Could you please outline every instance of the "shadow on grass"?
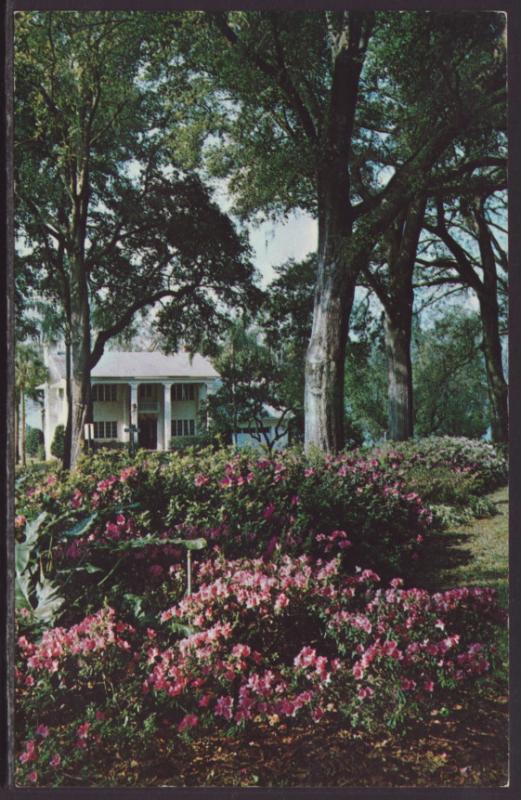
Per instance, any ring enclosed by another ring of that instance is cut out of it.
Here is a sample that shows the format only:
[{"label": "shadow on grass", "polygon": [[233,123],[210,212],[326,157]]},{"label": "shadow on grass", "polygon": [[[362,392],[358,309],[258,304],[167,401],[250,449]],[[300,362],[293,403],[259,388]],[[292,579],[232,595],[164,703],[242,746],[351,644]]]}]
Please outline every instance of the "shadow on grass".
[{"label": "shadow on grass", "polygon": [[472,538],[470,534],[450,531],[446,531],[438,533],[431,534],[411,576],[411,584],[432,591],[438,591],[444,588],[450,571],[459,569],[471,563],[473,559],[473,553],[466,546]]}]

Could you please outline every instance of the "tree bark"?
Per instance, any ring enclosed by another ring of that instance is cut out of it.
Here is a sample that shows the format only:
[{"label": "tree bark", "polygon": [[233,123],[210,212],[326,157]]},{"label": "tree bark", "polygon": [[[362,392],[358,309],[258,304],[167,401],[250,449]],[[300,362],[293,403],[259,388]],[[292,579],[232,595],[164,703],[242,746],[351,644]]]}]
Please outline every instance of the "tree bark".
[{"label": "tree bark", "polygon": [[503,370],[501,341],[499,329],[497,298],[488,296],[483,293],[479,297],[480,309],[483,331],[483,348],[492,409],[491,424],[493,440],[500,443],[508,443],[508,389]]},{"label": "tree bark", "polygon": [[392,315],[384,313],[385,344],[388,363],[388,435],[390,440],[401,441],[411,438],[413,434],[413,391],[411,350],[411,325],[412,313],[405,325],[401,324]]},{"label": "tree bark", "polygon": [[305,409],[305,448],[313,446],[324,452],[336,453],[344,447],[344,374],[349,318],[352,307],[358,271],[354,264],[346,265],[345,256],[345,247],[350,231],[346,230],[347,220],[341,220],[340,215],[327,214],[325,219],[319,226],[319,246],[312,330],[306,357],[304,405]]},{"label": "tree bark", "polygon": [[317,170],[318,224],[318,258],[312,330],[306,357],[304,401],[305,411],[305,448],[316,447],[324,452],[336,453],[344,447],[344,375],[348,328],[356,283],[361,264],[349,247],[352,236],[352,209],[350,199],[349,163],[354,119],[358,97],[359,81],[367,47],[374,23],[374,13],[344,12],[331,19],[330,34],[333,75],[323,154]]},{"label": "tree bark", "polygon": [[64,441],[64,450],[62,462],[64,470],[70,469],[71,463],[72,421],[72,385],[71,362],[71,345],[70,332],[67,331],[65,338],[65,382],[66,386],[65,391],[67,403],[67,416]]}]

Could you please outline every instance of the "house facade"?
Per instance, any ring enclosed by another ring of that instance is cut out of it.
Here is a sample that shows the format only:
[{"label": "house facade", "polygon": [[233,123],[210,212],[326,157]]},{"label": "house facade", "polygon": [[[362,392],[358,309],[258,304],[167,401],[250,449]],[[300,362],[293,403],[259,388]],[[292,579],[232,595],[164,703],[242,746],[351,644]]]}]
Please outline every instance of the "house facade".
[{"label": "house facade", "polygon": [[[184,351],[169,355],[158,352],[119,352],[105,352],[91,374],[94,441],[100,443],[129,442],[131,424],[137,431],[136,440],[138,446],[151,450],[168,450],[175,439],[195,437],[206,429],[205,421],[201,419],[202,407],[208,395],[217,390],[221,380],[210,361],[199,354],[191,355]],[[49,381],[41,387],[44,393],[43,426],[46,458],[51,458],[51,446],[57,426],[66,424],[67,412],[65,354],[47,350],[43,355],[49,374]],[[249,445],[258,446],[259,442],[248,430],[239,430],[233,440],[239,446]],[[265,421],[266,430],[275,433],[277,421],[268,415]],[[277,440],[276,447],[287,446],[287,437]]]}]

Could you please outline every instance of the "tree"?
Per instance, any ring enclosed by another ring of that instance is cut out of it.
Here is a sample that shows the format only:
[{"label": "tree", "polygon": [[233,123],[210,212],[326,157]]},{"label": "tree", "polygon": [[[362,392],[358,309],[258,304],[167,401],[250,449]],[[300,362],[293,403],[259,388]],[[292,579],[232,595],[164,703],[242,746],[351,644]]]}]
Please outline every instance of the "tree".
[{"label": "tree", "polygon": [[[435,219],[427,223],[427,229],[443,243],[444,253],[438,263],[435,258],[425,264],[429,267],[438,264],[445,272],[443,280],[462,283],[474,291],[479,303],[483,337],[483,348],[491,402],[492,432],[495,441],[506,443],[508,439],[508,408],[507,399],[508,389],[504,374],[501,338],[500,288],[506,289],[506,279],[497,273],[509,270],[506,255],[492,232],[492,223],[487,205],[491,190],[472,196],[463,196],[451,211],[441,199],[436,206]],[[447,270],[456,272],[456,281],[447,274]],[[445,257],[448,251],[450,258]]]},{"label": "tree", "polygon": [[487,432],[489,415],[487,383],[480,342],[480,320],[476,314],[465,314],[459,309],[443,316],[432,325],[418,333],[415,379],[417,433],[421,436],[436,435],[449,435],[473,437],[481,437]]},{"label": "tree", "polygon": [[15,60],[17,90],[15,159],[18,235],[24,238],[30,253],[22,260],[37,274],[37,290],[62,305],[71,351],[69,420],[66,462],[73,467],[79,454],[85,421],[91,417],[90,374],[109,340],[123,331],[138,312],[161,301],[167,304],[163,314],[176,323],[170,344],[181,334],[183,314],[205,313],[232,299],[237,303],[241,285],[248,290],[252,276],[246,248],[227,217],[219,211],[198,177],[181,172],[170,163],[168,143],[174,124],[157,91],[146,81],[146,39],[148,30],[162,20],[147,14],[91,12],[33,12],[18,15]]},{"label": "tree", "polygon": [[17,448],[20,437],[19,433],[21,428],[21,436],[20,449],[17,453],[17,463],[21,455],[22,464],[26,466],[26,435],[27,431],[26,418],[26,399],[38,400],[42,396],[37,387],[47,380],[47,370],[37,350],[29,345],[19,344],[16,349],[15,356],[15,399],[16,421],[15,425]]},{"label": "tree", "polygon": [[[207,408],[213,428],[224,434],[229,438],[242,428],[246,427],[254,439],[266,446],[270,452],[278,440],[287,434],[292,411],[284,402],[282,388],[285,366],[270,348],[259,340],[259,333],[249,328],[244,321],[239,321],[231,328],[215,362],[222,382],[217,392],[208,397]],[[265,427],[265,420],[268,412],[278,414],[274,435]]]},{"label": "tree", "polygon": [[[398,215],[419,196],[430,179],[431,168],[466,129],[478,128],[491,107],[502,108],[505,100],[504,58],[498,43],[504,20],[497,14],[451,14],[344,11],[326,12],[278,12],[258,11],[174,16],[174,27],[166,30],[176,55],[164,71],[176,81],[179,67],[196,76],[204,84],[204,97],[194,97],[208,108],[213,127],[224,139],[211,147],[206,167],[228,180],[238,211],[251,216],[259,212],[281,214],[300,207],[314,214],[318,222],[318,255],[312,331],[306,357],[305,396],[306,442],[332,452],[343,446],[344,366],[349,319],[357,278],[374,245]],[[415,148],[375,194],[365,199],[358,196],[352,174],[355,148],[364,151],[364,126],[371,130],[375,113],[379,122],[388,110],[388,86],[400,86],[399,106],[414,130]]]}]

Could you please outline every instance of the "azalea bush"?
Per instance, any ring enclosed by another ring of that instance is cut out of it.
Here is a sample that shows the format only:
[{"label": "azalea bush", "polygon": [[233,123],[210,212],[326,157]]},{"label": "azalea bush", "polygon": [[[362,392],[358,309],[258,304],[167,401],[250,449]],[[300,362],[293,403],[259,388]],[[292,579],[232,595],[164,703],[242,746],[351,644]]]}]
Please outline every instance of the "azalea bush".
[{"label": "azalea bush", "polygon": [[191,739],[216,733],[251,737],[256,729],[268,725],[287,730],[304,719],[317,726],[324,717],[355,729],[396,728],[444,703],[451,692],[487,673],[495,661],[493,635],[503,618],[491,589],[459,589],[432,595],[418,589],[406,589],[398,578],[386,589],[379,588],[380,577],[369,568],[346,575],[339,558],[317,562],[305,556],[296,558],[277,552],[271,561],[244,558],[230,561],[221,556],[198,564],[198,590],[164,609],[151,627],[138,629],[108,607],[68,628],[52,628],[35,641],[23,633],[19,638],[16,677],[18,689],[18,781],[23,784],[60,785],[74,780],[84,782],[102,780],[107,761],[121,754],[145,767],[148,758],[158,763],[158,742],[165,742],[163,754],[182,747]]},{"label": "azalea bush", "polygon": [[304,553],[320,557],[341,553],[347,567],[361,563],[391,574],[417,553],[433,517],[416,493],[408,491],[398,476],[389,477],[381,468],[377,460],[342,455],[337,457],[307,456],[291,451],[269,459],[254,452],[215,451],[207,449],[198,452],[140,457],[129,466],[123,454],[114,459],[99,454],[91,459],[84,459],[79,470],[72,473],[67,481],[59,482],[51,474],[41,484],[26,488],[19,505],[22,512],[29,516],[44,509],[54,518],[55,541],[76,521],[92,516],[92,524],[87,537],[78,536],[66,550],[73,557],[86,548],[93,552],[100,537],[118,538],[124,533],[115,526],[133,530],[133,535],[149,534],[189,538],[204,537],[229,557],[269,555],[277,545],[288,553]]},{"label": "azalea bush", "polygon": [[396,471],[411,490],[420,493],[425,502],[441,505],[468,506],[471,512],[483,513],[483,507],[478,501],[479,496],[491,491],[507,483],[508,471],[506,455],[501,447],[481,440],[444,436],[446,437],[432,437],[400,443],[396,443],[372,452],[380,460],[383,469]]}]

